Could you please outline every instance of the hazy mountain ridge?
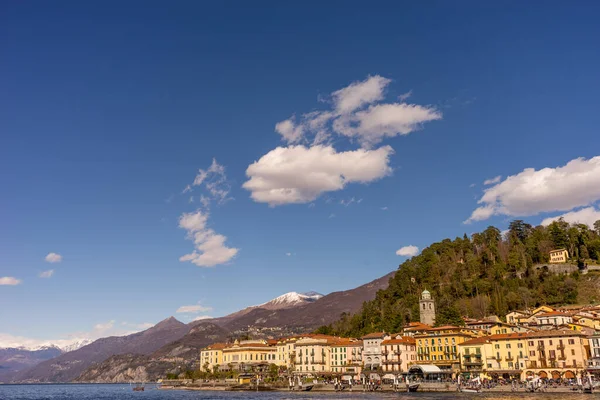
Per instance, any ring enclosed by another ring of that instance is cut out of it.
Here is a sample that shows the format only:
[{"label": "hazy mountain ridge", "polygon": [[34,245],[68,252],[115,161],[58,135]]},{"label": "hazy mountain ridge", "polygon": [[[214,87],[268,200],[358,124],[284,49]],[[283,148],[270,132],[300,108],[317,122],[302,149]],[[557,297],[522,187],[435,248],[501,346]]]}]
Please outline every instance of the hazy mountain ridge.
[{"label": "hazy mountain ridge", "polygon": [[[354,289],[331,293],[325,296],[315,292],[300,293],[290,292],[257,306],[253,306],[221,318],[195,321],[186,325],[172,317],[165,319],[150,329],[127,336],[102,338],[84,346],[79,349],[42,362],[32,368],[19,372],[11,380],[15,382],[68,382],[76,380],[82,382],[116,382],[122,379],[151,380],[161,376],[177,363],[189,366],[198,359],[198,351],[209,344],[226,341],[243,334],[261,337],[271,337],[286,333],[297,333],[308,332],[325,323],[330,323],[338,319],[341,313],[352,313],[358,311],[364,302],[374,298],[378,290],[386,288],[392,273]],[[275,333],[268,333],[271,327]],[[267,333],[259,331],[267,328]]]},{"label": "hazy mountain ridge", "polygon": [[13,377],[13,381],[28,383],[63,382],[69,382],[75,379],[86,369],[94,363],[101,363],[112,355],[132,353],[145,355],[150,354],[159,348],[182,337],[189,331],[190,327],[171,317],[164,320],[147,330],[126,336],[101,338],[77,350],[66,353],[52,359],[43,362],[27,370],[20,372]]}]

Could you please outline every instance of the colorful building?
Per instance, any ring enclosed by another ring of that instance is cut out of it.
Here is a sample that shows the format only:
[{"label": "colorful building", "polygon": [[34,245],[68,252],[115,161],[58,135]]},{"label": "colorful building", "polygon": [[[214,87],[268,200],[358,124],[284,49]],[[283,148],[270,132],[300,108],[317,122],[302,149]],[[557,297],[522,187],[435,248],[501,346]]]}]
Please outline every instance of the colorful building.
[{"label": "colorful building", "polygon": [[270,364],[276,364],[277,360],[277,347],[268,343],[266,340],[246,340],[240,341],[236,340],[232,345],[223,348],[223,363],[231,369],[238,370],[246,370],[253,367],[262,366],[267,366]]},{"label": "colorful building", "polygon": [[408,371],[408,367],[412,364],[416,363],[416,343],[415,339],[411,337],[398,335],[394,338],[385,340],[381,342],[382,349],[383,365],[382,367],[384,372],[404,372]]}]

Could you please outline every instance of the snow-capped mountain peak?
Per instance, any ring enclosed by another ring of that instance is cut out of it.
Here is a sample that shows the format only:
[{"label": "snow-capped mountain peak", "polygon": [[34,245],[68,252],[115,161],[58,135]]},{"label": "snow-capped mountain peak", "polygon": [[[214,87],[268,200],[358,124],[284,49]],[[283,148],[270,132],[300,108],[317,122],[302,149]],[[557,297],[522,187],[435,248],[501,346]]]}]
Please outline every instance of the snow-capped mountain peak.
[{"label": "snow-capped mountain peak", "polygon": [[324,296],[320,294],[315,292],[302,293],[294,292],[289,292],[269,301],[258,306],[258,307],[262,308],[271,309],[277,309],[293,307],[313,302]]}]

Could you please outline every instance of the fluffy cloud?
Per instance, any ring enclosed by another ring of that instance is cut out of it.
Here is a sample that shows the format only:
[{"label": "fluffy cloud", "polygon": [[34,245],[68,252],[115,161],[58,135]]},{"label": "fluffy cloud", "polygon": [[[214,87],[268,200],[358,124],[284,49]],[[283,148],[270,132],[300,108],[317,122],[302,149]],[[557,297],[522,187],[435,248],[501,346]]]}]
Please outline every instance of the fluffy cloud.
[{"label": "fluffy cloud", "polygon": [[401,248],[396,251],[396,255],[408,257],[416,256],[419,252],[419,248],[413,245],[408,245],[410,246],[405,246]]},{"label": "fluffy cloud", "polygon": [[42,278],[48,278],[52,277],[55,271],[53,270],[55,269],[49,269],[51,270],[44,271],[39,274],[39,277]]},{"label": "fluffy cloud", "polygon": [[544,219],[541,224],[546,226],[559,219],[562,218],[567,222],[572,223],[579,223],[588,225],[589,227],[593,227],[594,223],[600,219],[600,210],[596,209],[593,207],[588,207],[579,210],[570,212],[557,216]]},{"label": "fluffy cloud", "polygon": [[539,170],[528,168],[517,174],[509,177],[497,184],[485,190],[484,194],[478,202],[481,206],[474,210],[470,218],[465,223],[487,219],[493,215],[524,216],[535,215],[544,212],[569,211],[575,208],[591,205],[600,199],[600,155],[590,159],[579,158],[572,160],[563,166],[554,168],[546,168]]},{"label": "fluffy cloud", "polygon": [[337,152],[333,147],[317,145],[309,148],[300,146],[279,147],[271,151],[249,166],[245,172],[249,179],[242,186],[251,192],[251,196],[255,201],[266,203],[272,206],[293,203],[308,203],[314,200],[323,193],[340,190],[350,183],[369,183],[391,174],[392,169],[389,165],[389,158],[394,153],[391,147],[385,146],[375,150],[358,149],[353,151]]},{"label": "fluffy cloud", "polygon": [[195,313],[212,311],[212,308],[198,304],[194,305],[192,305],[182,306],[177,309],[176,313]]},{"label": "fluffy cloud", "polygon": [[420,128],[423,123],[430,121],[437,120],[442,118],[442,114],[433,108],[416,105],[411,105],[403,103],[394,103],[392,104],[383,104],[373,105],[365,110],[356,112],[350,115],[344,115],[334,121],[333,126],[334,131],[342,135],[350,137],[356,137],[361,144],[365,147],[369,147],[379,142],[386,137],[393,137],[397,135],[406,135]]},{"label": "fluffy cloud", "polygon": [[487,186],[488,185],[496,184],[497,183],[501,181],[502,175],[501,177],[500,175],[493,178],[485,180],[483,184]]},{"label": "fluffy cloud", "polygon": [[354,82],[348,86],[332,93],[332,97],[336,111],[340,114],[346,114],[364,106],[383,99],[385,89],[392,80],[379,76],[375,76],[369,77],[365,80],[360,82]]},{"label": "fluffy cloud", "polygon": [[0,277],[0,286],[4,285],[9,286],[14,286],[18,285],[22,283],[22,280],[12,277]]},{"label": "fluffy cloud", "polygon": [[45,257],[45,261],[51,263],[58,263],[62,261],[62,256],[59,254],[51,252]]},{"label": "fluffy cloud", "polygon": [[293,118],[286,120],[282,121],[276,124],[275,129],[288,143],[297,143],[302,139],[304,131],[304,127],[301,125],[296,125]]},{"label": "fluffy cloud", "polygon": [[375,75],[359,82],[355,82],[346,87],[336,91],[331,94],[332,109],[307,113],[298,118],[292,117],[276,124],[275,129],[288,144],[296,144],[312,140],[313,145],[322,144],[326,142],[332,134],[354,138],[364,147],[370,148],[381,141],[386,137],[408,134],[419,129],[426,122],[442,119],[442,113],[433,107],[404,103],[413,92],[409,92],[399,96],[401,103],[381,103],[384,97],[386,87],[391,83],[390,79]]},{"label": "fluffy cloud", "polygon": [[239,249],[227,247],[224,242],[228,239],[224,236],[216,233],[211,229],[207,227],[207,221],[209,216],[208,212],[203,212],[197,209],[195,213],[183,213],[179,219],[179,227],[188,231],[188,238],[194,242],[195,250],[191,253],[183,256],[178,259],[182,262],[189,261],[198,266],[205,267],[211,267],[229,262],[237,254]]}]

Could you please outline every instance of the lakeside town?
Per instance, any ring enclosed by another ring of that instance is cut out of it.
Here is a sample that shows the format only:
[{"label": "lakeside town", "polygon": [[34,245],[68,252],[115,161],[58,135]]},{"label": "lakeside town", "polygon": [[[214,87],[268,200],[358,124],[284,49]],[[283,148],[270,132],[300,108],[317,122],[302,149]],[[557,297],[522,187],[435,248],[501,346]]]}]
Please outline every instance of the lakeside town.
[{"label": "lakeside town", "polygon": [[510,389],[527,388],[532,391],[561,386],[581,389],[585,384],[593,388],[600,379],[600,305],[557,307],[541,306],[531,309],[510,312],[502,318],[491,316],[480,320],[464,318],[464,326],[435,326],[436,310],[435,300],[427,289],[420,296],[420,321],[409,323],[400,333],[379,332],[371,333],[359,338],[346,338],[320,334],[303,334],[267,340],[236,340],[232,343],[213,343],[200,351],[201,375],[215,384],[219,378],[226,383],[252,387],[260,382],[268,383],[285,382],[290,390],[334,381],[334,388],[351,387],[356,385],[369,390],[381,389],[384,385],[395,388],[401,383],[417,382],[428,383],[453,383],[446,389],[454,389],[461,384],[479,389],[504,384]]}]

